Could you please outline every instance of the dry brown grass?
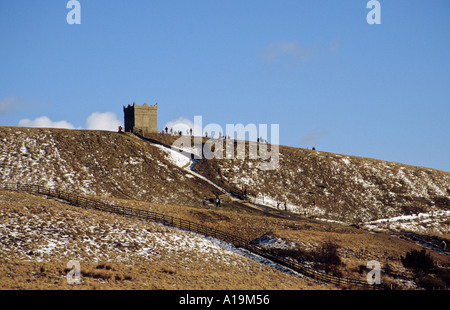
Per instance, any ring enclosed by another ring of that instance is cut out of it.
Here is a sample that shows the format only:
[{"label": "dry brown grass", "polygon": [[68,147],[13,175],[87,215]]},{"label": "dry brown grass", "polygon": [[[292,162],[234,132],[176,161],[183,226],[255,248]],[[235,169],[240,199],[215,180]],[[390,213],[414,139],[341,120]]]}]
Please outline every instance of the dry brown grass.
[{"label": "dry brown grass", "polygon": [[[315,250],[328,240],[334,241],[339,247],[338,253],[344,264],[338,269],[342,276],[364,280],[367,270],[361,271],[361,266],[365,266],[369,260],[376,260],[380,262],[383,268],[388,268],[390,272],[402,275],[406,278],[412,278],[412,273],[402,266],[400,258],[412,249],[420,249],[420,246],[410,241],[404,240],[386,233],[375,233],[349,226],[340,224],[308,219],[287,220],[275,217],[265,216],[259,214],[241,213],[235,210],[225,210],[213,207],[186,207],[174,205],[159,205],[137,201],[127,201],[133,207],[162,213],[187,219],[196,222],[212,226],[231,233],[254,239],[266,234],[280,238],[288,244],[295,244],[298,249],[308,252]],[[450,266],[450,259],[446,256],[431,251],[433,259],[443,266]],[[393,283],[393,287],[406,289],[411,288],[406,284],[399,283],[390,276],[384,275],[383,279],[384,283]],[[127,202],[116,199],[107,199],[115,203],[119,204]]]},{"label": "dry brown grass", "polygon": [[229,190],[237,190],[246,187],[250,195],[271,198],[273,207],[276,201],[287,202],[289,209],[296,212],[352,223],[428,211],[432,208],[446,210],[450,210],[450,172],[373,159],[290,147],[280,146],[279,169],[263,171],[256,168],[260,160],[202,159],[196,168],[200,173]]},{"label": "dry brown grass", "polygon": [[198,205],[204,197],[212,197],[216,189],[203,180],[190,178],[185,171],[172,164],[161,150],[154,146],[133,136],[106,131],[53,129],[8,127],[0,127],[0,182],[7,182],[54,186],[58,188],[91,195],[120,197],[126,199],[130,198],[161,203],[175,203],[187,205]]},{"label": "dry brown grass", "polygon": [[[373,159],[322,152],[284,146],[280,146],[280,168],[275,170],[263,171],[256,168],[258,160],[202,160],[195,168],[205,176],[229,190],[239,190],[244,185],[250,194],[287,202],[289,210],[305,214],[354,223],[428,211],[432,208],[436,210],[450,210],[450,173],[422,167],[416,167]],[[170,162],[165,153],[151,144],[131,135],[102,131],[0,127],[0,165],[0,180],[4,182],[24,182],[28,184],[52,185],[79,193],[139,200],[163,204],[175,204],[187,206],[198,206],[205,197],[213,197],[218,190],[200,178],[194,177]],[[155,134],[150,137],[170,145],[176,140],[177,136]],[[444,221],[435,229],[440,233],[448,233],[448,220]]]},{"label": "dry brown grass", "polygon": [[[0,209],[2,213],[0,252],[1,267],[0,272],[1,289],[208,289],[217,290],[234,289],[329,289],[329,286],[318,285],[313,281],[288,274],[249,258],[227,250],[220,250],[218,246],[195,235],[159,225],[93,211],[89,211],[66,205],[60,202],[22,193],[0,191]],[[81,285],[69,285],[66,280],[68,260],[80,260],[81,270]],[[49,241],[53,242],[67,240],[46,253]],[[140,251],[152,237],[155,241],[145,254]],[[116,246],[120,243],[124,247]]]},{"label": "dry brown grass", "polygon": [[[374,258],[398,273],[408,275],[400,262],[400,256],[419,245],[382,233],[372,233],[353,227],[306,218],[294,220],[282,219],[232,205],[217,208],[200,206],[200,200],[213,196],[216,190],[206,182],[186,176],[186,172],[170,163],[160,150],[135,137],[110,132],[0,127],[0,165],[0,180],[4,182],[19,182],[42,184],[53,183],[60,188],[93,195],[98,199],[132,207],[150,210],[208,225],[252,240],[266,233],[311,252],[329,239],[337,243],[344,265],[338,268],[344,276],[364,278],[360,267]],[[94,211],[81,210],[58,201],[26,194],[0,191],[1,228],[0,233],[0,258],[3,262],[0,283],[3,288],[63,288],[65,264],[72,259],[80,259],[84,283],[80,288],[91,288],[250,289],[286,289],[331,288],[318,285],[307,279],[292,276],[237,254],[218,252],[213,245],[204,243],[197,235],[191,243],[185,233],[170,228]],[[431,206],[449,210],[449,173],[426,168],[415,167],[363,158],[285,147],[281,147],[280,169],[261,173],[247,160],[202,161],[197,167],[202,173],[231,191],[246,184],[250,194],[263,194],[276,199],[287,200],[292,211],[319,211],[320,216],[353,222],[426,210]],[[433,253],[433,258],[444,266],[450,265],[447,257]],[[45,243],[57,237],[63,246]],[[167,144],[176,138],[164,135]],[[183,245],[177,244],[179,237]]]},{"label": "dry brown grass", "polygon": [[[2,288],[47,289],[331,289],[335,286],[324,286],[307,279],[290,275],[240,255],[220,254],[212,249],[202,254],[203,243],[199,241],[191,243],[178,237],[186,233],[160,225],[135,220],[101,212],[84,210],[53,200],[24,193],[0,191],[0,206],[2,214],[2,221],[0,257],[3,261],[0,275]],[[369,260],[377,260],[385,267],[407,278],[412,276],[401,264],[400,257],[412,248],[419,249],[419,245],[381,233],[373,233],[339,224],[308,220],[288,220],[215,208],[163,205],[109,198],[101,198],[109,202],[164,213],[201,223],[252,239],[267,233],[310,253],[329,239],[339,246],[338,252],[344,264],[337,269],[342,276],[363,279],[367,271],[363,268]],[[53,249],[52,255],[43,254],[36,256],[49,233],[70,236],[71,240],[62,247]],[[66,283],[66,263],[72,259],[79,259],[81,264],[82,286],[71,286]],[[142,231],[151,232],[152,247],[151,254],[143,257],[139,250],[144,246],[140,240]],[[383,276],[383,283],[393,283],[395,288],[410,288],[389,276]],[[433,257],[440,265],[449,266],[450,262],[445,256],[433,253]],[[23,225],[12,234],[5,230],[5,225],[16,226]],[[26,233],[32,219],[36,226],[33,234]],[[97,244],[92,248],[90,240],[94,240]],[[29,238],[29,242],[23,242],[24,238]],[[30,257],[30,251],[35,253]],[[117,231],[124,233],[117,235]]]}]

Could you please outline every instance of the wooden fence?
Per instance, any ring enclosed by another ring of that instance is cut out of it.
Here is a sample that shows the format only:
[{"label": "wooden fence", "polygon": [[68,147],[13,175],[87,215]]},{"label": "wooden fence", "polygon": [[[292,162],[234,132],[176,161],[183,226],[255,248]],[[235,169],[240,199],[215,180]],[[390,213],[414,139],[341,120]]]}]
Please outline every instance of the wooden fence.
[{"label": "wooden fence", "polygon": [[108,204],[104,202],[82,196],[66,191],[38,185],[29,185],[17,183],[0,184],[0,189],[15,191],[25,191],[31,193],[44,195],[64,200],[74,205],[82,208],[112,213],[145,221],[154,222],[211,237],[221,240],[265,258],[299,273],[320,281],[337,285],[345,285],[365,289],[386,289],[386,287],[379,285],[370,285],[364,280],[339,277],[316,270],[297,261],[272,253],[268,250],[260,246],[250,243],[250,241],[242,237],[225,232],[209,226],[156,212],[127,207]]}]

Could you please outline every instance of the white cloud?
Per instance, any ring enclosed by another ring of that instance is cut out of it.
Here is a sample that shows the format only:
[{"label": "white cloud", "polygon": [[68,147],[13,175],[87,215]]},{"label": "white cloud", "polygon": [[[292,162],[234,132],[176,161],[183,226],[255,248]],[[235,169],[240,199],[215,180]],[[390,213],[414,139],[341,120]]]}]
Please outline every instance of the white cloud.
[{"label": "white cloud", "polygon": [[19,126],[22,127],[30,127],[51,128],[60,128],[71,129],[75,129],[75,127],[70,123],[64,120],[55,122],[50,119],[50,118],[46,116],[42,116],[37,118],[33,120],[25,119],[20,120],[19,122]]},{"label": "white cloud", "polygon": [[[117,119],[117,115],[112,112],[99,113],[101,112],[93,112],[86,120],[86,129],[93,130],[98,130],[117,131],[118,127],[122,125],[121,121]],[[49,117],[45,116],[41,116],[33,120],[27,119],[20,119],[18,126],[23,127],[53,128],[75,129],[75,126],[68,122],[64,120],[58,121],[52,121]],[[76,129],[83,129],[81,126]]]},{"label": "white cloud", "polygon": [[340,38],[336,38],[336,39],[329,43],[328,46],[328,50],[332,52],[336,51],[340,49],[342,45],[342,40]]},{"label": "white cloud", "polygon": [[117,131],[118,127],[122,125],[122,121],[118,120],[116,114],[112,112],[106,112],[102,113],[98,112],[94,112],[88,117],[86,121],[86,125],[87,129],[92,130],[98,130]]},{"label": "white cloud", "polygon": [[312,50],[311,48],[307,49],[301,47],[297,39],[292,41],[285,41],[274,43],[269,44],[263,51],[263,58],[268,62],[273,62],[283,58],[289,59],[297,63],[304,60],[311,54]]},{"label": "white cloud", "polygon": [[17,108],[19,102],[19,98],[16,96],[5,97],[1,102],[0,100],[0,115],[2,115],[14,112]]},{"label": "white cloud", "polygon": [[48,104],[48,102],[40,101],[42,102],[36,101],[31,101],[23,98],[16,95],[12,95],[2,99],[0,102],[0,115],[3,115],[12,114],[26,109],[40,107]]},{"label": "white cloud", "polygon": [[262,56],[265,61],[269,63],[279,62],[282,61],[295,66],[301,63],[325,52],[335,52],[339,50],[342,45],[342,40],[339,38],[337,38],[327,44],[321,44],[311,47],[306,48],[301,46],[298,40],[275,42],[268,45],[262,52]]}]

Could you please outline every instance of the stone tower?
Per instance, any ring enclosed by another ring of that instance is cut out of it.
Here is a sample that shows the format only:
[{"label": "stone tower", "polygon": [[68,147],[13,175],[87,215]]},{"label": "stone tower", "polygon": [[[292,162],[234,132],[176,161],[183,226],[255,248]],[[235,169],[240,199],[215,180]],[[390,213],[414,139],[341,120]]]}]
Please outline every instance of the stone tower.
[{"label": "stone tower", "polygon": [[157,120],[157,102],[154,106],[150,106],[146,103],[142,106],[140,106],[135,103],[132,105],[124,106],[123,109],[124,110],[125,132],[130,132],[139,133],[144,135],[150,133],[158,133]]}]

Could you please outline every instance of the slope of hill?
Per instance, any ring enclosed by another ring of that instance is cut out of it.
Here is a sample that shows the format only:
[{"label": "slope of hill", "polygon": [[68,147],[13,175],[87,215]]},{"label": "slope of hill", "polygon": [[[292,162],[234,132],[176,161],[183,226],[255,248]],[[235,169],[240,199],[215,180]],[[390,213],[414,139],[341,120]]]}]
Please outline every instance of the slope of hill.
[{"label": "slope of hill", "polygon": [[181,203],[189,205],[197,205],[206,197],[214,197],[215,188],[205,181],[195,177],[171,162],[165,153],[161,149],[134,136],[104,131],[85,131],[73,130],[0,127],[0,182],[9,182],[52,186],[91,195],[139,199],[161,203]]},{"label": "slope of hill", "polygon": [[288,210],[306,215],[337,220],[349,223],[359,223],[400,216],[434,212],[443,216],[439,226],[434,229],[444,234],[449,232],[450,212],[450,173],[433,169],[418,167],[372,159],[289,147],[279,146],[279,168],[275,170],[261,171],[256,166],[262,160],[216,159],[210,160],[202,159],[195,169],[222,186],[231,190],[239,190],[245,186],[253,201],[277,207],[277,200],[281,201],[278,208],[284,208],[285,201]]},{"label": "slope of hill", "polygon": [[[365,225],[374,229],[374,225],[386,227],[386,223],[404,222],[407,216],[416,223],[413,228],[422,232],[430,230],[434,233],[448,233],[450,218],[450,173],[433,169],[418,167],[372,159],[280,146],[279,169],[263,171],[257,168],[260,159],[202,159],[195,167],[196,171],[228,191],[239,192],[244,186],[254,202],[284,209],[284,202],[289,211],[305,215]],[[190,165],[188,159],[131,135],[100,131],[89,131],[0,127],[0,182],[19,182],[55,186],[91,195],[110,196],[136,199],[158,203],[179,203],[198,206],[205,197],[213,197],[220,191],[209,182],[182,168]],[[156,134],[150,137],[167,145],[172,145],[178,136]],[[390,225],[401,229],[402,225]]]},{"label": "slope of hill", "polygon": [[[184,288],[237,289],[273,289],[306,288],[334,289],[336,285],[314,283],[304,277],[297,278],[292,272],[280,273],[254,263],[263,263],[282,271],[286,269],[236,248],[229,244],[171,228],[100,211],[86,210],[67,205],[58,199],[19,192],[0,190],[0,251],[2,288],[69,288],[64,278],[68,271],[62,267],[69,261],[74,259],[82,262],[83,288],[156,288],[177,289]],[[384,234],[373,234],[363,230],[338,224],[302,219],[281,219],[264,215],[249,214],[217,208],[179,206],[105,197],[101,199],[109,204],[136,209],[150,210],[187,219],[255,240],[261,246],[294,259],[298,259],[318,270],[324,268],[320,254],[324,245],[331,243],[337,246],[340,263],[332,267],[332,275],[354,279],[363,279],[366,261],[375,259],[383,264],[383,285],[398,288],[415,288],[414,275],[403,267],[400,257],[410,249],[421,248],[416,244]],[[431,254],[441,267],[448,269],[449,258],[436,252]],[[341,284],[337,287],[357,289],[353,284]],[[229,255],[233,255],[231,267]],[[241,272],[243,268],[251,273]],[[245,273],[245,280],[239,277]],[[271,280],[267,284],[266,275]],[[253,258],[248,260],[242,256]],[[434,282],[440,285],[444,282]]]},{"label": "slope of hill", "polygon": [[80,289],[290,289],[319,289],[325,287],[316,284],[311,280],[293,276],[264,264],[241,253],[235,249],[224,247],[216,241],[204,238],[198,235],[160,225],[122,217],[117,215],[82,209],[62,203],[25,193],[0,191],[0,289],[70,289],[75,287],[68,284],[66,278],[68,261],[75,260],[80,263]]},{"label": "slope of hill", "polygon": [[[408,250],[421,248],[418,244],[382,233],[374,234],[347,224],[357,222],[373,230],[414,229],[413,220],[428,234],[443,234],[442,240],[448,241],[449,210],[449,173],[426,168],[414,167],[371,159],[306,150],[280,146],[280,169],[262,171],[257,168],[258,160],[225,159],[194,162],[180,154],[131,135],[100,131],[89,131],[0,127],[0,183],[15,182],[56,187],[126,206],[151,210],[219,228],[224,231],[262,242],[269,248],[284,251],[294,257],[300,253],[312,260],[306,262],[321,269],[320,263],[313,258],[328,241],[336,244],[342,263],[332,272],[350,278],[364,278],[363,265],[375,258],[390,270],[382,280],[407,289],[413,276],[403,267],[400,259]],[[169,259],[179,261],[190,250],[202,252],[197,246],[221,257],[218,267],[230,259],[227,253],[200,239],[193,243],[176,231],[149,225],[144,227],[129,219],[114,217],[113,222],[109,222],[110,215],[102,215],[97,212],[78,210],[54,200],[50,201],[31,195],[5,191],[0,193],[0,251],[5,281],[17,266],[25,270],[46,269],[46,284],[63,275],[59,265],[70,257],[87,257],[87,275],[108,273],[108,286],[115,279],[138,278],[131,287],[144,287],[136,284],[141,270],[135,263],[127,270],[129,256],[137,262],[145,262],[172,252],[172,248],[184,243]],[[253,209],[245,209],[243,203],[224,205],[219,208],[201,204],[204,198],[213,196],[222,190],[238,193],[242,187],[246,188],[252,201],[277,208],[276,201],[280,200],[282,209],[286,200],[288,210],[298,213],[300,217],[287,213],[282,218],[274,212],[258,212]],[[180,279],[194,279],[190,285],[208,280],[196,271],[195,276],[183,269],[183,265],[175,264],[172,269],[158,269],[145,274],[148,278],[153,271],[159,275],[153,288],[170,288],[159,279],[171,278],[171,286]],[[220,275],[209,279],[218,285],[199,284],[198,288],[261,288],[256,282],[242,281],[242,285]],[[265,288],[313,287],[312,282],[289,279],[281,281],[285,287],[278,284],[264,285]],[[188,267],[203,270],[211,261],[207,254],[198,259],[198,264]],[[178,138],[167,135],[154,135],[155,139],[169,145]],[[448,268],[448,256],[435,252],[432,257]],[[148,244],[162,246],[159,256],[149,248]],[[67,232],[65,222],[75,225],[76,232]],[[100,270],[109,261],[112,272]],[[247,261],[243,265],[254,271],[256,267]],[[195,170],[203,176],[189,170],[190,164],[195,164]],[[235,271],[224,268],[223,272],[235,275]],[[18,254],[20,263],[15,263],[14,254]],[[217,275],[218,270],[208,269],[210,273]],[[118,287],[130,283],[119,281]],[[162,228],[165,240],[158,234]],[[187,288],[177,282],[176,288]],[[31,245],[28,240],[35,240],[36,246]],[[58,268],[51,264],[58,260]],[[274,274],[264,269],[263,273]],[[327,221],[316,221],[316,217]],[[138,232],[132,227],[140,227]],[[175,238],[167,238],[168,233]],[[86,241],[78,236],[86,236]]]}]

